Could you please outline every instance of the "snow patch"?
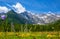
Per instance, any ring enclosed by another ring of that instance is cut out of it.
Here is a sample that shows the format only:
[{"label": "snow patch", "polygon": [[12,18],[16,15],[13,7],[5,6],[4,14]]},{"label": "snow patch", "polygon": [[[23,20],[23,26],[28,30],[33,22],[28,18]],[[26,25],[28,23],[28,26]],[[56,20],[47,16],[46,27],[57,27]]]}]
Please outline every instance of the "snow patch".
[{"label": "snow patch", "polygon": [[24,7],[19,3],[15,4],[17,5],[13,5],[13,8],[15,8],[15,10],[18,14],[26,11]]}]

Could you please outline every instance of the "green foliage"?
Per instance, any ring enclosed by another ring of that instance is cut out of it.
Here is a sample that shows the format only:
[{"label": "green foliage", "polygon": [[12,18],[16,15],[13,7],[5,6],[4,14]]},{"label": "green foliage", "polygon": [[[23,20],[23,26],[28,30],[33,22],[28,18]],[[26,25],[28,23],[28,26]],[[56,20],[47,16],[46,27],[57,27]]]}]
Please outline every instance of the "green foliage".
[{"label": "green foliage", "polygon": [[[60,31],[60,20],[56,21],[55,22],[43,25],[33,24],[25,24],[13,23],[15,32],[25,32],[27,30],[29,32],[34,32],[47,31]],[[11,24],[11,20],[10,22],[7,18],[4,20],[0,19],[0,33],[1,31],[6,32],[6,31],[11,32],[12,31]]]}]

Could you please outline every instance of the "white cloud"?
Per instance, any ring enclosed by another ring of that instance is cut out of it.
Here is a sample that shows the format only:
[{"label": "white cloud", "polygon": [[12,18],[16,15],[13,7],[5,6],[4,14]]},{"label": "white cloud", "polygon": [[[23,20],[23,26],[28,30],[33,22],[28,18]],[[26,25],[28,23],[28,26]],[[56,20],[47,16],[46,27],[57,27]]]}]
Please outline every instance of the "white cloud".
[{"label": "white cloud", "polygon": [[0,6],[0,13],[6,13],[11,9],[8,9],[8,8],[4,6]]},{"label": "white cloud", "polygon": [[20,13],[24,12],[25,11],[26,11],[24,7],[19,3],[17,3],[17,4],[12,6],[15,8],[15,12]]}]

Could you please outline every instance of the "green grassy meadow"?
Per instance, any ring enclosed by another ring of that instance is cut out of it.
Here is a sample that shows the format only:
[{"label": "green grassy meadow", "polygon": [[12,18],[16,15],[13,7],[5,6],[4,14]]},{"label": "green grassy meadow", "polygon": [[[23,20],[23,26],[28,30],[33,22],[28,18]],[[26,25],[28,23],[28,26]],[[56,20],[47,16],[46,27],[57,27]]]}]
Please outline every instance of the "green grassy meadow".
[{"label": "green grassy meadow", "polygon": [[55,22],[43,25],[33,24],[23,24],[13,23],[9,21],[9,22],[6,20],[0,20],[1,21],[0,24],[0,39],[60,39],[60,20],[59,20]]},{"label": "green grassy meadow", "polygon": [[0,39],[60,39],[60,32],[0,32]]}]

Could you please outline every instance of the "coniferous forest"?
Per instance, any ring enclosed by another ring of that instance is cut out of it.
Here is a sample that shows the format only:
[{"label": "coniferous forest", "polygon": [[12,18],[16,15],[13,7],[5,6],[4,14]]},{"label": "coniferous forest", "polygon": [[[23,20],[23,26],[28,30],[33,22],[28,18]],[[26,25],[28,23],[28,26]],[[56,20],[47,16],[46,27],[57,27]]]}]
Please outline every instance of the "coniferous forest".
[{"label": "coniferous forest", "polygon": [[17,32],[25,32],[23,31],[28,32],[34,32],[47,31],[60,31],[60,20],[58,20],[54,22],[42,25],[36,24],[22,24],[10,22],[6,19],[4,20],[0,19],[0,32],[7,32],[5,31],[12,32],[10,31]]}]

